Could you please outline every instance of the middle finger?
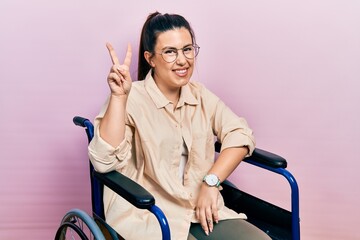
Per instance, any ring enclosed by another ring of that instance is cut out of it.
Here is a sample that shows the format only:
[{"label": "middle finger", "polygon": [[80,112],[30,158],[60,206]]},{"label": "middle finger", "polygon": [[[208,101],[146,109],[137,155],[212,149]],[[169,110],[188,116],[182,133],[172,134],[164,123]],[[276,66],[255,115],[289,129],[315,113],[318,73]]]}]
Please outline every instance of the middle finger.
[{"label": "middle finger", "polygon": [[204,231],[206,235],[209,235],[209,228],[206,214],[204,209],[200,210],[199,211],[199,218],[201,226]]},{"label": "middle finger", "polygon": [[206,214],[205,212],[206,218],[206,220],[209,231],[212,232],[213,230],[213,216],[212,212],[210,208],[206,209]]}]

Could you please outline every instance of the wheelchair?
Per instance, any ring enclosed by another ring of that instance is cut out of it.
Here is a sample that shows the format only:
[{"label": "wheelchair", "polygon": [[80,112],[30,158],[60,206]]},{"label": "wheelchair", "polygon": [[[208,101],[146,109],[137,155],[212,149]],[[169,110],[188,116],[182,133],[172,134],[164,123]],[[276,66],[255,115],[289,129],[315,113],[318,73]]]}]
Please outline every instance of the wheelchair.
[{"label": "wheelchair", "polygon": [[[92,216],[79,209],[72,209],[65,214],[55,235],[55,240],[74,239],[80,239],[84,240],[91,239],[101,240],[106,239],[118,240],[123,238],[108,225],[105,220],[103,201],[103,189],[105,185],[128,201],[135,207],[149,211],[155,215],[159,223],[162,233],[162,240],[170,240],[170,229],[166,217],[160,208],[156,206],[154,197],[146,190],[135,182],[118,172],[101,173],[95,172],[91,162],[89,165],[90,171],[92,206]],[[241,212],[247,214],[247,221],[251,223],[269,235],[272,239],[281,240],[289,239],[300,240],[299,195],[299,191],[297,183],[294,177],[290,172],[286,170],[287,162],[284,158],[269,152],[256,148],[252,156],[244,159],[243,161],[266,170],[282,175],[289,182],[291,190],[291,211],[289,211],[242,191],[230,182],[226,180],[221,184],[223,189],[221,191],[226,206],[234,210],[239,213]],[[94,126],[88,119],[76,116],[73,119],[74,124],[84,128],[89,142],[90,142],[94,134]],[[215,142],[215,150],[219,152],[221,147],[221,143]]]}]

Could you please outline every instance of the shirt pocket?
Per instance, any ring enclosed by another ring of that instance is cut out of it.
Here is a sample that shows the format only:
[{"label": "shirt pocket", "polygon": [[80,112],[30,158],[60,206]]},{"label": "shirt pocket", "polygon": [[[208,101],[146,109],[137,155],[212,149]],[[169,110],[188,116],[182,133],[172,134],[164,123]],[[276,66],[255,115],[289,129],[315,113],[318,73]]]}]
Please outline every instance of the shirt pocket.
[{"label": "shirt pocket", "polygon": [[213,135],[211,129],[210,131],[208,130],[209,131],[198,132],[194,133],[192,143],[191,150],[189,154],[192,161],[192,164],[195,168],[200,169],[205,172],[209,170],[213,164],[215,155],[214,154],[214,143],[215,139]]}]

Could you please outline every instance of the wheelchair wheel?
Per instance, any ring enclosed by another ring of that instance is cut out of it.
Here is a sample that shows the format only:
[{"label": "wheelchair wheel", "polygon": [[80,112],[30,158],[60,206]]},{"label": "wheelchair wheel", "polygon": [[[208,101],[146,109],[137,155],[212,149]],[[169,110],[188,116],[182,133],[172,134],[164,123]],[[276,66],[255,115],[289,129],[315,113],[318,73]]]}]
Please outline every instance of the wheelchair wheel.
[{"label": "wheelchair wheel", "polygon": [[84,240],[106,240],[100,229],[92,218],[88,214],[81,210],[77,209],[73,209],[67,213],[63,218],[61,224],[56,233],[55,240],[64,240],[68,239],[75,240],[79,239]]},{"label": "wheelchair wheel", "polygon": [[93,219],[99,227],[103,234],[105,238],[105,239],[118,240],[125,240],[119,235],[118,235],[116,231],[112,228],[101,218],[96,215],[94,215]]},{"label": "wheelchair wheel", "polygon": [[57,232],[55,239],[74,239],[89,240],[87,236],[85,234],[81,229],[81,228],[74,223],[72,222],[66,222],[62,223]]}]

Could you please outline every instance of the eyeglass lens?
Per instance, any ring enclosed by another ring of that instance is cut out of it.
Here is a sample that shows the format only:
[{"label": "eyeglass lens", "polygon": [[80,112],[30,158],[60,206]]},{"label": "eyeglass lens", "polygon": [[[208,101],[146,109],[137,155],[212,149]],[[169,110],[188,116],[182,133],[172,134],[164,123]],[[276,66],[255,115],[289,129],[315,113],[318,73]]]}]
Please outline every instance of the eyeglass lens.
[{"label": "eyeglass lens", "polygon": [[166,49],[162,52],[162,56],[165,61],[170,63],[175,61],[177,59],[178,55],[178,50],[181,50],[186,58],[191,59],[195,58],[197,55],[199,51],[199,47],[197,46],[188,46],[182,49],[178,49],[172,48]]}]

